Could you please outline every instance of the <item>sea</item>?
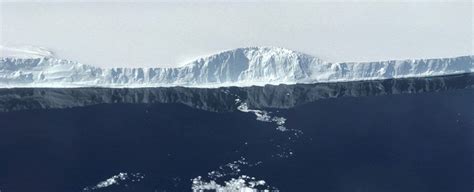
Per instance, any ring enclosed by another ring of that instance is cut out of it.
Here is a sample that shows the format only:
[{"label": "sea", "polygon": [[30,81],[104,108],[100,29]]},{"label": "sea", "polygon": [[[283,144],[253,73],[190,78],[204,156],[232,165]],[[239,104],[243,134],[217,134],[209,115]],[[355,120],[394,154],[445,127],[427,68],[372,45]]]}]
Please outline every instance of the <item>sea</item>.
[{"label": "sea", "polygon": [[474,188],[474,73],[448,76],[349,82],[241,87],[203,88],[170,87],[166,88],[24,88],[0,89],[0,192],[7,192],[126,192],[243,191],[336,192],[471,192]]}]

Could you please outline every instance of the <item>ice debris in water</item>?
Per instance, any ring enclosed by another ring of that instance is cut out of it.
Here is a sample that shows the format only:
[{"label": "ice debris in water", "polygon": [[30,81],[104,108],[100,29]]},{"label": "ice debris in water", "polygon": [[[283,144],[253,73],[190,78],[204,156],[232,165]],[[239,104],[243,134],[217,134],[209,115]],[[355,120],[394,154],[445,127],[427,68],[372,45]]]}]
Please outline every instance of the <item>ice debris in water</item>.
[{"label": "ice debris in water", "polygon": [[287,119],[283,117],[276,116],[272,116],[269,112],[262,110],[255,109],[251,109],[249,108],[247,103],[243,102],[242,101],[242,100],[238,98],[236,99],[235,100],[236,104],[238,104],[237,109],[242,112],[255,114],[256,118],[256,120],[266,122],[272,122],[276,124],[277,125],[276,130],[284,132],[289,131],[293,131],[295,136],[297,136],[303,133],[299,130],[295,129],[290,129],[286,128],[285,123]]},{"label": "ice debris in water", "polygon": [[140,173],[133,173],[129,174],[129,173],[120,172],[120,173],[109,178],[104,181],[100,182],[94,186],[84,188],[83,191],[90,191],[108,187],[114,185],[120,185],[122,181],[123,182],[127,181],[134,182],[140,182],[143,178],[144,180],[144,175]]},{"label": "ice debris in water", "polygon": [[286,133],[285,137],[287,137],[288,141],[284,143],[278,144],[277,146],[282,151],[272,156],[274,157],[283,158],[287,158],[293,155],[294,153],[292,149],[291,144],[295,142],[295,139],[299,138],[303,133],[301,130],[295,129],[288,129],[285,125],[287,119],[283,117],[276,116],[272,116],[269,112],[263,110],[253,109],[249,108],[247,103],[242,101],[237,95],[235,102],[238,106],[237,105],[237,109],[242,112],[255,114],[257,120],[259,121],[275,123],[277,127],[276,126],[276,130]]},{"label": "ice debris in water", "polygon": [[[240,103],[240,104],[237,108],[239,111],[249,113],[247,112],[254,113],[256,115],[256,119],[260,121],[268,122],[272,122],[271,116],[269,116],[268,112],[260,110],[253,109],[249,109],[247,103]],[[237,103],[240,100],[236,100]]]},{"label": "ice debris in water", "polygon": [[242,157],[239,159],[221,166],[219,166],[218,170],[212,171],[208,173],[208,177],[212,179],[216,179],[221,178],[227,176],[235,176],[239,174],[244,168],[257,166],[258,165],[262,163],[260,161],[256,163],[251,163],[247,162],[245,157]]},{"label": "ice debris in water", "polygon": [[246,157],[242,157],[239,159],[231,162],[224,165],[220,166],[217,170],[208,172],[207,176],[207,180],[201,176],[199,176],[191,180],[192,182],[192,190],[195,192],[207,191],[226,192],[238,192],[247,191],[251,192],[256,191],[277,191],[276,188],[270,186],[263,180],[259,180],[254,177],[252,177],[245,175],[241,175],[241,173],[245,168],[257,166],[263,162],[251,163],[247,162]]},{"label": "ice debris in water", "polygon": [[[269,192],[270,188],[266,184],[265,180],[258,180],[254,177],[251,177],[246,175],[242,175],[237,178],[231,178],[230,180],[226,181],[222,185],[213,180],[209,181],[210,182],[203,181],[201,176],[195,177],[197,178],[192,179],[192,188],[193,192],[213,191],[220,192],[253,192],[262,191]],[[258,187],[264,188],[266,189],[258,189]],[[271,190],[274,191],[279,191],[277,190]]]}]

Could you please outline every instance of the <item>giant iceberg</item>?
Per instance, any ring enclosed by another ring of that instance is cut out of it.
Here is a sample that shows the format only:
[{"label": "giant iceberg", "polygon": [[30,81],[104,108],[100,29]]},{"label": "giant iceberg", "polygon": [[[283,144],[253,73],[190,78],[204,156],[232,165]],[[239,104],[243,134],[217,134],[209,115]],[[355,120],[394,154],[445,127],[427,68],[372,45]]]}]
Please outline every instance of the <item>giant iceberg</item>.
[{"label": "giant iceberg", "polygon": [[32,57],[0,56],[0,88],[25,87],[166,87],[175,86],[198,87],[249,86],[255,85],[313,83],[369,80],[416,77],[449,75],[474,72],[473,55],[449,58],[427,59],[394,60],[370,62],[327,62],[313,56],[283,48],[269,47],[248,47],[225,51],[206,57],[198,59],[180,67],[170,68],[101,68],[55,57],[51,54],[36,54]]}]

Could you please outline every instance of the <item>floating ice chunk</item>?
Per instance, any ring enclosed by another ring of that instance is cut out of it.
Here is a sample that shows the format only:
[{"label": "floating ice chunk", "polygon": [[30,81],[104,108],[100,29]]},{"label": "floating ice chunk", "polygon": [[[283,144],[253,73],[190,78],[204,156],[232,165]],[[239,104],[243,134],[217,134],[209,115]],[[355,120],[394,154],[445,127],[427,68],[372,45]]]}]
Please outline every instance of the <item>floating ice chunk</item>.
[{"label": "floating ice chunk", "polygon": [[120,185],[121,182],[129,181],[132,182],[140,182],[143,178],[144,180],[144,175],[140,173],[133,173],[129,174],[129,173],[120,172],[120,173],[109,178],[104,181],[102,181],[95,185],[96,186],[88,187],[84,188],[83,191],[90,191],[103,188],[109,187],[113,185]]},{"label": "floating ice chunk", "polygon": [[[255,177],[251,177],[243,175],[236,178],[232,178],[226,181],[222,184],[218,184],[216,181],[212,180],[208,181],[204,181],[201,176],[195,177],[197,178],[192,179],[192,188],[193,192],[211,191],[220,192],[246,192],[269,191],[278,191],[273,187],[267,186],[265,180],[256,180]],[[258,187],[265,188],[259,190]]]},{"label": "floating ice chunk", "polygon": [[[276,130],[284,132],[291,130],[285,127],[286,118],[277,116],[271,116],[269,112],[263,110],[253,109],[249,109],[248,104],[244,102],[243,102],[239,99],[235,99],[237,105],[238,103],[237,109],[242,112],[255,114],[256,118],[256,120],[266,122],[273,122],[277,125]],[[301,130],[295,130],[295,134],[301,134]]]}]

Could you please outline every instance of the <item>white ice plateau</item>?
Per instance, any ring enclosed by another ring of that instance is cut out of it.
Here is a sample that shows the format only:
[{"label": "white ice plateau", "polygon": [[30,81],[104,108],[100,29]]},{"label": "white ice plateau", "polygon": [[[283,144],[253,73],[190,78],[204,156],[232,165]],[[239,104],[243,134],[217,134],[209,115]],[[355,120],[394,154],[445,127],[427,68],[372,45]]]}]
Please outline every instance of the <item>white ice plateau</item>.
[{"label": "white ice plateau", "polygon": [[[399,78],[437,76],[474,72],[473,55],[449,58],[429,59],[395,60],[371,62],[327,62],[312,56],[283,48],[269,47],[249,47],[230,50],[198,59],[183,66],[174,68],[101,68],[55,57],[51,52],[41,48],[29,50],[14,49],[3,49],[4,54],[0,54],[0,88],[29,87],[166,87],[175,86],[198,87],[247,86],[255,85],[308,83],[354,81]],[[5,53],[8,50],[12,53]]]}]

